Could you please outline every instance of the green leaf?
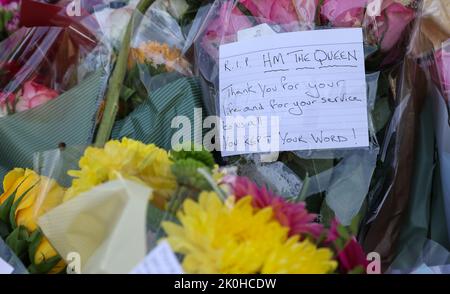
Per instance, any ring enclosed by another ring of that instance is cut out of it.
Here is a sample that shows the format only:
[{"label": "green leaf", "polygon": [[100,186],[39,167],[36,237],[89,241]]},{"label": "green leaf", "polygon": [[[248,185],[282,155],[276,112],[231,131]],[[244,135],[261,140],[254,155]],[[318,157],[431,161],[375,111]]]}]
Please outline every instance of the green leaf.
[{"label": "green leaf", "polygon": [[301,202],[305,201],[308,195],[307,194],[310,184],[310,178],[307,174],[303,182],[303,184],[300,192],[298,198],[297,196],[296,202]]},{"label": "green leaf", "polygon": [[10,216],[11,207],[12,207],[17,192],[19,188],[24,182],[26,179],[26,178],[21,181],[21,182],[16,188],[14,192],[9,196],[7,200],[2,203],[2,205],[0,205],[0,221],[1,221],[8,225],[11,225],[9,216]]},{"label": "green leaf", "polygon": [[359,265],[357,266],[348,272],[348,274],[364,274],[365,272],[365,268],[364,270],[363,266]]},{"label": "green leaf", "polygon": [[124,101],[128,101],[136,92],[134,89],[124,86],[123,86],[121,90],[120,97],[120,99]]},{"label": "green leaf", "polygon": [[387,96],[376,100],[374,109],[372,112],[372,116],[375,130],[377,133],[384,128],[391,117],[392,113]]},{"label": "green leaf", "polygon": [[13,194],[9,196],[9,198],[0,205],[0,221],[1,221],[6,224],[10,225],[9,218],[10,213],[12,204],[13,204],[15,196],[15,193],[13,193]]},{"label": "green leaf", "polygon": [[37,264],[31,264],[28,268],[29,273],[32,274],[45,274],[50,272],[62,259],[60,256],[55,256],[46,260],[44,259],[41,263]]},{"label": "green leaf", "polygon": [[27,259],[27,255],[28,241],[29,236],[28,232],[25,227],[21,226],[20,226],[13,230],[13,232],[6,238],[5,242],[11,249],[24,263]]},{"label": "green leaf", "polygon": [[155,232],[159,229],[161,221],[163,221],[167,213],[163,211],[154,206],[150,203],[149,204],[147,210],[147,226],[150,231]]},{"label": "green leaf", "polygon": [[323,224],[328,227],[331,223],[335,217],[334,211],[327,205],[326,201],[323,201],[321,209],[322,221]]},{"label": "green leaf", "polygon": [[335,244],[336,248],[337,246],[337,251],[339,252],[343,250],[345,247],[346,243],[343,239],[340,238],[336,239]]},{"label": "green leaf", "polygon": [[46,260],[44,255],[43,261],[39,264],[35,264],[35,256],[40,253],[37,252],[39,246],[41,242],[44,237],[43,233],[38,229],[31,234],[28,239],[28,254],[31,264],[28,269],[30,273],[39,274],[43,274],[47,273],[51,270],[61,261],[61,257],[58,255],[50,258]]},{"label": "green leaf", "polygon": [[305,159],[298,156],[292,152],[283,152],[280,156],[280,161],[284,163],[292,170],[293,170],[296,175],[303,179],[304,179],[308,176],[312,178],[314,176],[322,172],[330,169],[334,167],[336,163],[334,159]]},{"label": "green leaf", "polygon": [[42,232],[39,230],[35,230],[28,239],[29,244],[28,251],[29,258],[32,264],[34,263],[36,252],[42,240],[43,236]]},{"label": "green leaf", "polygon": [[9,225],[4,222],[0,220],[0,238],[5,239],[10,233],[10,229]]},{"label": "green leaf", "polygon": [[340,236],[341,237],[345,240],[349,240],[351,237],[346,227],[342,225],[338,225],[337,228],[337,230]]},{"label": "green leaf", "polygon": [[364,216],[364,212],[362,210],[353,218],[349,228],[350,233],[353,235],[357,235],[359,230],[359,226],[361,222],[362,217]]},{"label": "green leaf", "polygon": [[31,185],[31,187],[27,190],[15,201],[14,202],[12,206],[11,206],[9,218],[10,218],[10,224],[13,230],[17,228],[17,225],[15,221],[15,212],[17,208],[20,204],[23,199],[32,189],[36,187],[40,180],[37,180],[35,184]]}]

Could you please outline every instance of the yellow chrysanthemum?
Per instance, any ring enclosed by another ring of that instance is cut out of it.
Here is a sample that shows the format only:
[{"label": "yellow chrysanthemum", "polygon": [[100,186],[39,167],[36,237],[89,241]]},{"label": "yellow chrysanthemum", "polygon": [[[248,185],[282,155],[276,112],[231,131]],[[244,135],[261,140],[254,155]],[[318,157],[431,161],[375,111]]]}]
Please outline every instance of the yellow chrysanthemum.
[{"label": "yellow chrysanthemum", "polygon": [[65,201],[66,201],[100,184],[120,178],[123,178],[140,182],[148,185],[154,189],[154,199],[159,204],[170,197],[174,191],[177,185],[174,177],[171,171],[172,162],[165,150],[159,148],[152,144],[148,145],[129,139],[125,138],[121,141],[114,140],[107,143],[104,148],[100,148],[88,147],[79,163],[80,170],[76,171],[70,171],[69,174],[75,178],[72,183],[72,187],[66,192]]},{"label": "yellow chrysanthemum", "polygon": [[297,235],[292,237],[286,242],[282,244],[272,251],[267,258],[261,273],[266,274],[288,274],[292,273],[301,274],[314,274],[329,273],[335,270],[337,266],[337,262],[333,258],[333,253],[327,248],[318,248],[307,239],[299,243],[299,236]]},{"label": "yellow chrysanthemum", "polygon": [[[183,268],[188,273],[213,273],[236,274],[248,274],[266,272],[301,273],[305,272],[318,273],[326,273],[332,271],[336,265],[331,259],[333,254],[327,249],[316,249],[313,244],[300,243],[294,238],[288,239],[288,229],[280,225],[273,217],[271,207],[255,211],[251,204],[251,197],[246,197],[235,203],[231,200],[224,203],[214,192],[202,192],[198,203],[189,199],[184,202],[182,211],[177,214],[182,225],[167,222],[163,222],[163,227],[168,235],[168,241],[175,251],[184,255]],[[281,252],[285,249],[286,253]]]}]

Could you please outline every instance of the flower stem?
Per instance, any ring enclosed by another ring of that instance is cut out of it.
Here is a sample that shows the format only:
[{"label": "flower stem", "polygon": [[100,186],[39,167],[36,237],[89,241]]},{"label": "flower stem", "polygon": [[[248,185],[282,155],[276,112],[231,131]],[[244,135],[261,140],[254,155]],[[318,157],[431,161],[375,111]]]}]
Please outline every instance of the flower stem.
[{"label": "flower stem", "polygon": [[119,105],[119,99],[122,85],[126,75],[127,66],[130,49],[130,45],[133,25],[137,11],[144,14],[154,1],[155,0],[141,0],[137,6],[136,10],[129,22],[124,36],[114,70],[110,79],[108,89],[106,94],[104,111],[100,122],[98,132],[95,141],[95,145],[99,147],[104,145],[109,140],[117,114]]}]

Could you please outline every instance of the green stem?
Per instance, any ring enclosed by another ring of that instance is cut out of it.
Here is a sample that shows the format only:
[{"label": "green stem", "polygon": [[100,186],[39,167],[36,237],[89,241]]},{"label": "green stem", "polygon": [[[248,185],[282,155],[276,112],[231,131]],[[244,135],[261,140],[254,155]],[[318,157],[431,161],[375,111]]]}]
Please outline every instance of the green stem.
[{"label": "green stem", "polygon": [[305,178],[303,182],[302,188],[299,195],[298,196],[296,200],[296,202],[304,202],[306,199],[308,195],[307,194],[310,184],[311,178],[310,178],[308,173],[307,173]]},{"label": "green stem", "polygon": [[99,147],[103,146],[110,138],[112,130],[117,114],[119,106],[119,99],[122,85],[125,79],[127,68],[133,25],[137,11],[144,14],[154,1],[155,0],[141,0],[137,6],[136,10],[129,22],[122,42],[121,47],[114,70],[110,79],[108,89],[106,94],[104,111],[101,120],[95,142],[95,145]]}]

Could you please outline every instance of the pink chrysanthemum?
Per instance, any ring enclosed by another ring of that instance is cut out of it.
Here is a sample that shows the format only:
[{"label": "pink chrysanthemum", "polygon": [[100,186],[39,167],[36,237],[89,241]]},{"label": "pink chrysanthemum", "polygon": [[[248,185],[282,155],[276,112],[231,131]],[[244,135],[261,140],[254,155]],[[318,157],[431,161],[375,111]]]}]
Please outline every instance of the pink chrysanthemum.
[{"label": "pink chrysanthemum", "polygon": [[270,206],[274,210],[274,215],[281,225],[290,228],[289,234],[290,236],[297,235],[309,234],[316,238],[319,237],[323,229],[322,225],[315,222],[317,215],[309,213],[307,210],[304,202],[298,203],[289,203],[283,198],[267,190],[264,186],[262,189],[249,179],[245,177],[231,176],[227,176],[223,178],[223,183],[228,185],[231,189],[232,194],[238,199],[248,196],[254,197],[252,203],[255,208],[260,209]]},{"label": "pink chrysanthemum", "polygon": [[363,271],[365,273],[368,263],[366,256],[362,247],[357,241],[354,236],[347,240],[346,241],[344,248],[339,248],[334,244],[338,238],[342,238],[338,230],[338,228],[340,225],[339,221],[335,218],[331,223],[331,227],[328,231],[328,235],[325,243],[329,245],[333,245],[337,251],[336,259],[338,260],[339,264],[339,269],[341,273],[347,273],[353,270],[359,266]]}]

